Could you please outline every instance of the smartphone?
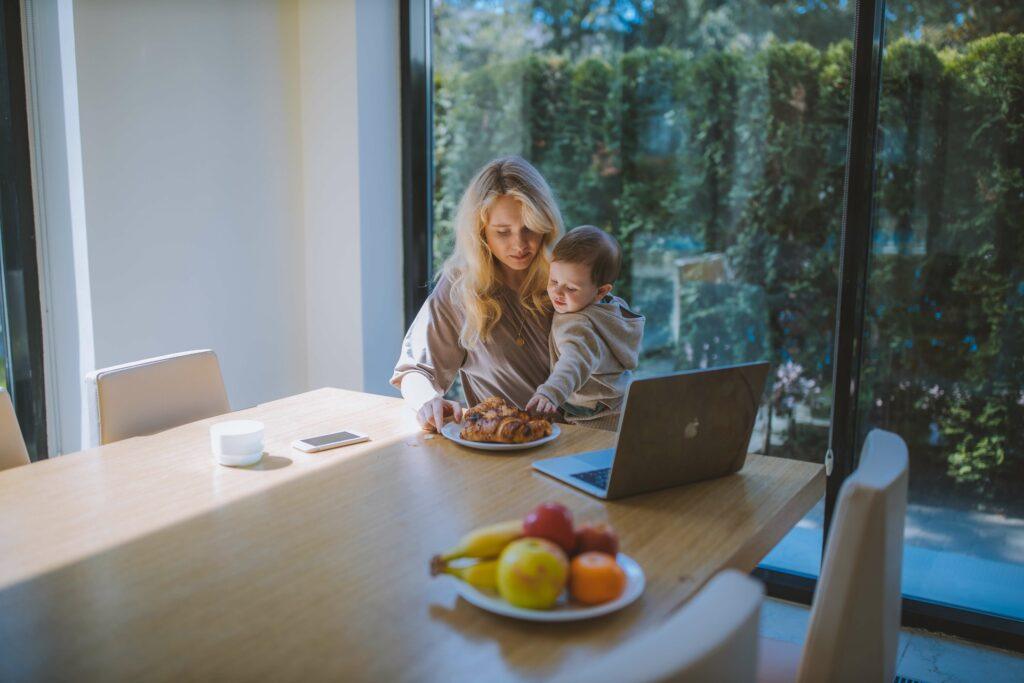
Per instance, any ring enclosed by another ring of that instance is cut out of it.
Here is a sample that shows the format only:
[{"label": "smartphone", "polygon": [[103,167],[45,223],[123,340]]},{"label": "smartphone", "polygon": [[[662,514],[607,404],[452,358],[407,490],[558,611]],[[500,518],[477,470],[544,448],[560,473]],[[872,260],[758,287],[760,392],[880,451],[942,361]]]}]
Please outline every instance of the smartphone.
[{"label": "smartphone", "polygon": [[367,435],[351,431],[342,431],[335,433],[319,436],[304,438],[296,441],[292,444],[293,448],[306,452],[317,452],[351,444],[368,441],[369,437]]}]

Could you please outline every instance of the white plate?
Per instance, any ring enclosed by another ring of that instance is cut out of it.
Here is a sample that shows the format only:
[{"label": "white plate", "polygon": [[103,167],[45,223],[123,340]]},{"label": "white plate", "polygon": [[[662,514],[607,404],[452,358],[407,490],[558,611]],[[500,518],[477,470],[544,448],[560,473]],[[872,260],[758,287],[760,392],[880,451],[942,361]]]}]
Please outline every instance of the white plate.
[{"label": "white plate", "polygon": [[507,602],[495,593],[484,592],[459,579],[452,577],[459,595],[472,604],[480,608],[500,615],[532,621],[553,622],[570,621],[594,618],[622,609],[636,600],[642,593],[645,587],[645,575],[638,563],[627,555],[619,553],[616,560],[626,574],[627,584],[622,594],[615,600],[595,606],[582,606],[571,603],[565,591],[555,606],[552,610],[539,610],[517,607]]},{"label": "white plate", "polygon": [[499,451],[517,450],[533,448],[552,441],[559,436],[560,430],[557,424],[552,424],[552,432],[549,436],[529,442],[508,444],[504,443],[493,443],[469,441],[461,438],[460,433],[463,427],[462,423],[449,422],[442,428],[441,433],[447,438],[461,445],[482,450]]}]

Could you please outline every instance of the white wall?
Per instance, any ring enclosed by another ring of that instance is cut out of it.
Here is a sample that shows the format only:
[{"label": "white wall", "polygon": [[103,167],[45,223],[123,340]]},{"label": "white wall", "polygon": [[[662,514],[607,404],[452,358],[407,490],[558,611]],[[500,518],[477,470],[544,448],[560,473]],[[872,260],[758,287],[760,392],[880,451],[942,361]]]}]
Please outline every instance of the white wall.
[{"label": "white wall", "polygon": [[397,394],[388,384],[403,335],[402,298],[400,100],[399,31],[398,2],[376,0],[304,0],[299,3],[299,41],[303,112],[302,116],[307,279],[307,317],[309,321],[309,386],[346,386],[371,392]]},{"label": "white wall", "polygon": [[[58,271],[42,283],[50,321],[45,333],[51,385],[49,419],[59,421],[58,452],[75,451],[82,421],[81,375],[94,368],[189,348],[210,347],[218,352],[233,407],[239,408],[325,385],[384,391],[401,338],[400,153],[397,3],[372,0],[231,1],[31,0],[30,52],[35,55],[36,183],[46,189],[36,212],[43,217],[41,258]],[[69,262],[86,280],[76,282],[64,272]],[[65,41],[52,37],[65,16]],[[54,59],[48,42],[61,45],[60,59]],[[80,154],[82,171],[76,176],[73,160]],[[81,197],[78,222],[75,218],[75,194]]]},{"label": "white wall", "polygon": [[369,392],[399,395],[389,383],[404,334],[402,253],[401,150],[399,16],[398,1],[360,0],[357,10],[358,38],[357,42],[359,135],[360,219],[361,230],[360,255],[363,298],[362,324],[363,346],[363,389]]},{"label": "white wall", "polygon": [[358,78],[356,63],[356,3],[326,0],[307,0],[299,2],[300,81],[302,97],[302,151],[304,178],[303,196],[306,225],[306,314],[310,324],[308,335],[308,385],[362,387],[362,374],[358,363],[351,362],[363,356],[363,337],[359,334],[362,305],[360,250],[360,203],[358,107],[355,96]]},{"label": "white wall", "polygon": [[99,367],[190,348],[211,347],[218,353],[232,405],[246,406],[305,389],[304,263],[297,91],[295,87],[294,12],[276,2],[137,2],[126,0],[90,0],[75,5],[76,56],[96,363]]}]

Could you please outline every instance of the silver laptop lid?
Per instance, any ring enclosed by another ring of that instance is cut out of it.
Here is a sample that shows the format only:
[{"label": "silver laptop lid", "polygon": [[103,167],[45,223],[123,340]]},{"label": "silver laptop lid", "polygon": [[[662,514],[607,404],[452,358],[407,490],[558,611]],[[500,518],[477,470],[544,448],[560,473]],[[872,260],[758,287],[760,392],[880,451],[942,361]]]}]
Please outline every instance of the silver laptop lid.
[{"label": "silver laptop lid", "polygon": [[658,377],[635,380],[627,390],[607,496],[616,498],[721,476],[738,471],[743,466],[769,366],[766,361],[747,364],[691,371]]}]

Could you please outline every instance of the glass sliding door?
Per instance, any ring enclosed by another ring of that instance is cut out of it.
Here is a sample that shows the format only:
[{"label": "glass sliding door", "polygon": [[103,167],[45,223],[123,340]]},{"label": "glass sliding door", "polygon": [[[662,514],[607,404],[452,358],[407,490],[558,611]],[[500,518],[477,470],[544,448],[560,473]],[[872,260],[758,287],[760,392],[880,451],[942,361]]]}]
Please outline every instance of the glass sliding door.
[{"label": "glass sliding door", "polygon": [[[616,236],[624,247],[626,264],[616,290],[648,317],[640,375],[765,359],[773,364],[751,450],[822,463],[827,444],[841,206],[848,114],[853,8],[847,4],[807,6],[795,3],[658,1],[608,2],[435,0],[432,4],[433,192],[431,266],[436,269],[451,252],[454,210],[474,171],[492,157],[518,153],[533,162],[553,186],[568,227],[595,224]],[[820,505],[768,559],[772,567],[816,575],[821,552],[822,510]]]},{"label": "glass sliding door", "polygon": [[[3,290],[3,283],[0,279],[0,389],[11,394],[11,376],[12,376],[10,347],[9,328],[7,321],[6,303],[6,297]],[[0,243],[0,267],[2,267],[3,260],[2,247],[2,243]]]},{"label": "glass sliding door", "polygon": [[860,407],[861,437],[873,426],[893,430],[907,441],[911,458],[903,589],[910,598],[1018,620],[1024,616],[1024,442],[1024,13],[996,3],[971,3],[967,12],[959,3],[929,1],[890,10],[887,16],[876,155],[874,238],[868,282]]},{"label": "glass sliding door", "polygon": [[[554,188],[568,227],[589,222],[613,233],[625,247],[625,269],[616,289],[648,317],[640,375],[763,359],[773,365],[750,450],[822,463],[830,442],[838,451],[828,489],[830,502],[871,427],[890,429],[906,439],[912,457],[904,577],[904,621],[1019,648],[1024,603],[1024,417],[1024,13],[1006,4],[916,0],[898,5],[863,1],[860,8],[856,97],[850,83],[855,7],[846,0],[723,3],[713,0],[405,0],[406,138],[427,143],[407,146],[406,186],[429,185],[429,195],[407,205],[407,247],[426,272],[438,268],[451,251],[453,211],[474,170],[494,156],[519,153],[539,167]],[[823,501],[766,557],[760,568],[777,591],[808,599],[819,567],[827,511]],[[407,292],[413,313],[427,293],[419,276]],[[851,188],[844,253],[840,247],[845,181]],[[833,371],[844,386],[833,402]],[[845,285],[837,305],[840,257]]]},{"label": "glass sliding door", "polygon": [[47,457],[41,315],[29,148],[29,133],[25,92],[25,73],[21,32],[21,3],[11,2],[0,7],[0,272],[3,278],[0,287],[0,384],[10,393],[28,451],[33,460]]}]

